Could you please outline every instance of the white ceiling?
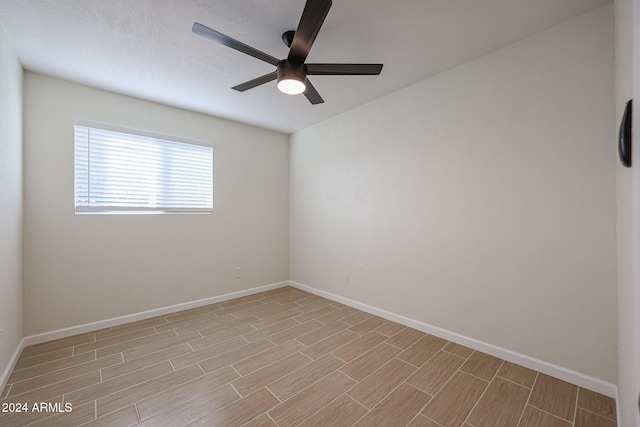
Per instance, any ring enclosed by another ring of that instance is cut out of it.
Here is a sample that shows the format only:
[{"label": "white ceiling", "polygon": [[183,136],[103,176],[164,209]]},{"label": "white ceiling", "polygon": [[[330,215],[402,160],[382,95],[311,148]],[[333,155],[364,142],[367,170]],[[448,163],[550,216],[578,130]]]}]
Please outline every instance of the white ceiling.
[{"label": "white ceiling", "polygon": [[278,58],[286,58],[288,50],[279,37],[284,31],[296,28],[305,4],[303,0],[0,0],[0,19],[21,62],[26,69],[146,99],[290,133],[302,129],[436,74],[492,52],[571,18],[608,4],[608,0],[335,0],[306,62],[363,62],[384,63],[381,76],[311,76],[310,80],[324,99],[324,104],[312,106],[303,95],[290,96],[279,93],[274,81],[243,93],[232,90],[233,86],[274,70],[271,65],[191,33],[191,26],[196,21]]}]

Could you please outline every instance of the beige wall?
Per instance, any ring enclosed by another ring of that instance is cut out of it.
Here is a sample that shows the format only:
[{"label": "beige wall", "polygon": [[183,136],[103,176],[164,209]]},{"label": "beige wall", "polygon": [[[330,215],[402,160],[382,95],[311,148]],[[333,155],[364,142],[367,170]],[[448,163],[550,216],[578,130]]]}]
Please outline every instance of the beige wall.
[{"label": "beige wall", "polygon": [[[638,215],[637,205],[635,212],[632,207],[632,196],[640,187],[638,182],[632,185],[632,173],[637,173],[640,157],[636,148],[633,169],[624,168],[617,161],[617,224],[618,244],[617,248],[618,262],[618,362],[619,422],[621,426],[640,426],[637,407],[637,397],[640,390],[640,371],[638,364],[640,353],[638,347],[639,333],[636,306],[640,296],[634,283],[634,252],[632,236],[640,242],[636,219],[634,224],[632,212]],[[634,0],[615,0],[616,100],[616,123],[620,123],[625,104],[629,99],[633,98],[634,85],[633,78],[633,52]]]},{"label": "beige wall", "polygon": [[[320,289],[616,384],[616,166],[611,144],[614,132],[614,45],[613,6],[608,6],[553,28],[507,48],[377,100],[292,135],[290,152],[291,280]],[[343,284],[343,273],[350,274],[350,284]]]},{"label": "beige wall", "polygon": [[22,69],[0,24],[0,330],[0,377],[8,366],[11,358],[22,338]]},{"label": "beige wall", "polygon": [[[25,336],[233,292],[288,280],[288,139],[287,135],[115,94],[28,72],[25,76],[24,151],[25,208],[24,223],[24,292]],[[73,123],[77,118],[201,141],[214,145],[214,212],[210,215],[75,215],[73,197]],[[243,267],[243,278],[235,279],[235,266]]]},{"label": "beige wall", "polygon": [[0,24],[0,330],[0,380],[23,336],[22,285],[22,80],[23,74],[22,69],[9,43],[2,26]]}]

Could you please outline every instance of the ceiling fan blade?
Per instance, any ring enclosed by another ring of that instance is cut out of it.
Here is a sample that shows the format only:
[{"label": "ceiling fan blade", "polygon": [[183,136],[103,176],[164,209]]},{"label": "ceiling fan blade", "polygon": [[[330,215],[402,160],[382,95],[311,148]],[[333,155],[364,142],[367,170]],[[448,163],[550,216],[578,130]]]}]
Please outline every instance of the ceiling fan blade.
[{"label": "ceiling fan blade", "polygon": [[310,51],[320,29],[332,5],[332,0],[308,0],[304,9],[297,29],[294,36],[288,57],[289,60],[302,64],[306,59]]},{"label": "ceiling fan blade", "polygon": [[306,90],[305,90],[304,94],[309,101],[314,105],[322,103],[324,103],[324,101],[315,88],[308,79],[305,79]]},{"label": "ceiling fan blade", "polygon": [[256,87],[273,80],[277,79],[277,72],[273,72],[269,73],[233,87],[231,88],[238,91],[243,92],[249,89]]},{"label": "ceiling fan blade", "polygon": [[323,64],[306,64],[307,72],[308,75],[379,75],[384,64]]},{"label": "ceiling fan blade", "polygon": [[192,32],[199,35],[210,39],[216,42],[256,58],[276,66],[280,60],[247,45],[221,33],[196,22],[195,22],[192,28]]}]

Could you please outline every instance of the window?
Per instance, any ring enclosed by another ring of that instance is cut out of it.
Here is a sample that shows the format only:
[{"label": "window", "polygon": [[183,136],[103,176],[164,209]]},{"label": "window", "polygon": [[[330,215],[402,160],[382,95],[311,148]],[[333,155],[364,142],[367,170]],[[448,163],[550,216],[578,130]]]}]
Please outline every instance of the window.
[{"label": "window", "polygon": [[168,140],[144,134],[75,124],[75,213],[125,213],[212,212],[213,198],[213,148],[205,146]]}]

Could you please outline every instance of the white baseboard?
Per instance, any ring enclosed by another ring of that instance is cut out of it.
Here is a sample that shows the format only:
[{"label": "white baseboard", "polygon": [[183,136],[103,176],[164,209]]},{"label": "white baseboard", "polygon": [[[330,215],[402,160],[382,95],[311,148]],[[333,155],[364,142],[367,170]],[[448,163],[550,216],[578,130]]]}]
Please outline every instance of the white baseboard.
[{"label": "white baseboard", "polygon": [[5,397],[1,394],[4,390],[11,373],[13,370],[18,360],[23,348],[25,347],[25,339],[23,338],[20,343],[19,343],[10,360],[4,371],[0,377],[0,400]]},{"label": "white baseboard", "polygon": [[110,327],[216,303],[287,286],[293,287],[343,304],[447,340],[540,372],[616,399],[618,391],[615,385],[581,373],[468,337],[400,315],[352,300],[293,281],[285,281],[241,291],[234,292],[222,295],[118,317],[25,337],[21,341],[0,378],[0,392],[4,389],[11,373],[23,349],[28,346]]},{"label": "white baseboard", "polygon": [[67,328],[52,331],[30,336],[24,337],[24,345],[28,346],[97,330],[137,321],[203,306],[258,293],[287,286],[289,285],[289,281],[285,281],[249,289],[206,298],[198,300],[150,310],[133,314],[118,317]]},{"label": "white baseboard", "polygon": [[622,422],[621,419],[622,417],[620,403],[619,394],[619,390],[616,386],[615,399],[616,407],[616,411],[618,423],[618,425]]},{"label": "white baseboard", "polygon": [[528,368],[613,398],[617,398],[617,388],[614,384],[565,368],[503,348],[471,338],[397,314],[361,303],[347,298],[314,288],[294,281],[289,281],[291,286],[310,293],[332,300],[357,309],[404,325],[447,340],[502,359]]},{"label": "white baseboard", "polygon": [[28,346],[98,330],[123,324],[151,318],[189,309],[203,306],[279,288],[289,286],[289,281],[281,282],[207,298],[198,300],[150,310],[129,315],[103,320],[29,336],[23,338],[17,348],[11,360],[0,378],[0,393],[4,389],[11,373],[23,349]]},{"label": "white baseboard", "polygon": [[127,315],[71,327],[29,336],[23,338],[20,349],[32,345],[55,340],[102,329],[147,319],[203,306],[268,291],[284,287],[289,285],[289,281],[281,282],[226,294],[168,306]]}]

